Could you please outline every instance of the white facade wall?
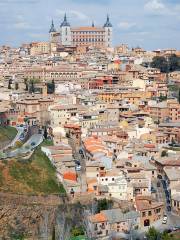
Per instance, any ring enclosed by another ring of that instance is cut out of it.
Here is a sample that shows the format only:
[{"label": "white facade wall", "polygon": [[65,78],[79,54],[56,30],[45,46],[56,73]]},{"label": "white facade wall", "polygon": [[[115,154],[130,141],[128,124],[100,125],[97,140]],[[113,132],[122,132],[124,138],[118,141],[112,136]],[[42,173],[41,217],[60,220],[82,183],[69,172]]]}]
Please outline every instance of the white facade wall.
[{"label": "white facade wall", "polygon": [[106,47],[111,47],[112,45],[112,27],[105,27],[105,41]]},{"label": "white facade wall", "polygon": [[71,28],[68,26],[63,27],[65,26],[61,27],[61,41],[62,45],[67,46],[71,46],[72,44],[72,35]]}]

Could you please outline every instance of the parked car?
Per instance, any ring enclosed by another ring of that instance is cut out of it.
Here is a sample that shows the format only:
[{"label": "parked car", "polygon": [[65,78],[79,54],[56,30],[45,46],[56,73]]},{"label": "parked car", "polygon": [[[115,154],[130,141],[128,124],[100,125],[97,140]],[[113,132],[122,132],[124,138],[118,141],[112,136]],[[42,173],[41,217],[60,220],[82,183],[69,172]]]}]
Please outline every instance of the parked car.
[{"label": "parked car", "polygon": [[162,176],[160,175],[157,176],[158,179],[162,179]]},{"label": "parked car", "polygon": [[169,228],[169,229],[164,230],[164,233],[171,233],[173,230]]},{"label": "parked car", "polygon": [[167,211],[170,212],[171,210],[171,206],[167,206]]},{"label": "parked car", "polygon": [[169,198],[169,192],[166,188],[165,192],[166,198]]},{"label": "parked car", "polygon": [[81,171],[81,167],[82,166],[78,165],[76,166],[75,167],[76,172],[77,171]]},{"label": "parked car", "polygon": [[83,150],[81,148],[79,151],[80,154],[83,154]]},{"label": "parked car", "polygon": [[33,142],[32,141],[31,146],[35,146],[36,144],[37,143]]},{"label": "parked car", "polygon": [[151,193],[156,193],[157,192],[155,188],[153,187],[151,187]]},{"label": "parked car", "polygon": [[80,165],[80,161],[79,160],[75,160],[75,163],[78,165]]},{"label": "parked car", "polygon": [[180,147],[180,144],[174,144],[174,147]]},{"label": "parked car", "polygon": [[175,231],[180,230],[180,226],[174,226],[172,229],[172,231]]},{"label": "parked car", "polygon": [[162,222],[162,224],[166,224],[167,222],[167,215],[164,215]]}]

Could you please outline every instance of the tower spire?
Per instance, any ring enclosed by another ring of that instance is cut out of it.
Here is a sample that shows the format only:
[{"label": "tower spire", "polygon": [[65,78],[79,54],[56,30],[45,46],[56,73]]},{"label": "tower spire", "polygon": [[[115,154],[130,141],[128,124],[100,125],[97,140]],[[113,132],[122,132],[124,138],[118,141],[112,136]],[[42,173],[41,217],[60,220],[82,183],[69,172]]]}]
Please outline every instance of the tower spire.
[{"label": "tower spire", "polygon": [[51,26],[49,32],[49,33],[56,32],[56,29],[55,28],[53,19],[52,18]]},{"label": "tower spire", "polygon": [[92,27],[95,27],[94,21],[92,21]]},{"label": "tower spire", "polygon": [[112,27],[112,25],[110,21],[109,14],[107,14],[107,19],[105,25],[104,23],[104,27]]},{"label": "tower spire", "polygon": [[64,21],[67,21],[67,17],[65,12],[64,19]]},{"label": "tower spire", "polygon": [[67,20],[67,16],[65,12],[64,17],[64,19],[62,23],[61,22],[61,27],[65,27],[64,26],[66,27],[69,26],[70,28],[70,25],[68,21]]}]

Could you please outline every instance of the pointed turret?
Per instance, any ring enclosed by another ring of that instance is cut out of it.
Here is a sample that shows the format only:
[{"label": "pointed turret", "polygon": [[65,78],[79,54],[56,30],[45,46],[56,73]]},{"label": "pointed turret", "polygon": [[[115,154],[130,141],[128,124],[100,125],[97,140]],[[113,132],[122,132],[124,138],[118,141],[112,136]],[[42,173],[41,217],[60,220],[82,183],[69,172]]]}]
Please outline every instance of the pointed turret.
[{"label": "pointed turret", "polygon": [[92,23],[92,27],[95,27],[94,20]]},{"label": "pointed turret", "polygon": [[70,25],[68,21],[67,22],[67,18],[66,13],[65,13],[63,22],[62,22],[60,26],[63,27],[70,27]]},{"label": "pointed turret", "polygon": [[106,47],[111,47],[112,45],[112,33],[113,27],[110,21],[109,15],[107,15],[106,23],[104,24],[105,36],[105,43]]},{"label": "pointed turret", "polygon": [[104,23],[104,28],[107,27],[111,27],[112,28],[113,27],[110,21],[109,15],[107,15],[107,19],[105,25]]},{"label": "pointed turret", "polygon": [[56,32],[56,31],[53,20],[52,21],[51,26],[49,32],[50,33]]},{"label": "pointed turret", "polygon": [[66,13],[65,13],[63,22],[61,24],[60,28],[61,44],[64,46],[70,46],[72,42],[72,37],[71,28],[69,23],[67,19]]}]

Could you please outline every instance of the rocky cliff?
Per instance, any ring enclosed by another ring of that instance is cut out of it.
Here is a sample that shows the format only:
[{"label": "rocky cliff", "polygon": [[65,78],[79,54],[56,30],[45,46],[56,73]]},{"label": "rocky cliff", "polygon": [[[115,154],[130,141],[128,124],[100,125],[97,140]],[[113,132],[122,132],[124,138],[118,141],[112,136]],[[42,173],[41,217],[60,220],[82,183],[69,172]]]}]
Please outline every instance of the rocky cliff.
[{"label": "rocky cliff", "polygon": [[69,204],[66,198],[55,196],[40,196],[42,197],[36,196],[30,197],[22,195],[4,194],[0,193],[0,239],[6,240],[11,239],[31,239],[35,240],[44,239],[62,239],[69,239],[70,235],[70,231],[71,227],[82,221],[82,208],[80,204],[73,205]]}]

